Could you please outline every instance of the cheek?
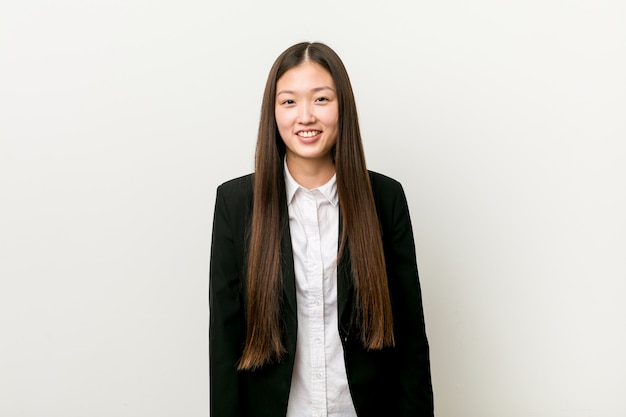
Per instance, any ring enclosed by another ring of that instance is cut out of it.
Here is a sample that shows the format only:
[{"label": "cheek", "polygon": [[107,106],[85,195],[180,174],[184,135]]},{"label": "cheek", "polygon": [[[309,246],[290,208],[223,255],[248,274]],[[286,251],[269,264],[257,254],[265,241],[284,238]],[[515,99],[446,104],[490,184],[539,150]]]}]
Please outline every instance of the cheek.
[{"label": "cheek", "polygon": [[279,110],[275,110],[275,117],[276,123],[279,128],[279,129],[288,127],[291,123],[288,112],[283,111]]},{"label": "cheek", "polygon": [[336,109],[329,108],[326,112],[322,115],[324,124],[328,127],[336,129],[338,124],[338,113]]},{"label": "cheek", "polygon": [[330,123],[332,122],[336,122],[338,119],[338,106],[336,102],[334,102],[327,106],[323,107],[323,116],[326,121]]},{"label": "cheek", "polygon": [[285,116],[285,114],[277,111],[276,113],[275,111],[275,122],[280,136],[283,141],[285,137],[289,137],[289,133],[291,129],[291,126],[288,120]]}]

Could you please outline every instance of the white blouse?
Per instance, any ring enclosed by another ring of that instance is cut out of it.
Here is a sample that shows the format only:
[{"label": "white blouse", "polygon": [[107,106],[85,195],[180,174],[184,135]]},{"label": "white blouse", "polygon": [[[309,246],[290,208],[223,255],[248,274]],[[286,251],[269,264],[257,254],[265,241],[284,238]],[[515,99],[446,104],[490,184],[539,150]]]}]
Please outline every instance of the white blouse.
[{"label": "white blouse", "polygon": [[294,260],[298,322],[296,350],[288,406],[287,417],[357,417],[348,386],[343,350],[338,330],[337,281],[337,261],[339,222],[339,209],[335,175],[325,184],[310,191],[299,185],[290,174],[285,162],[285,178],[291,238]]}]

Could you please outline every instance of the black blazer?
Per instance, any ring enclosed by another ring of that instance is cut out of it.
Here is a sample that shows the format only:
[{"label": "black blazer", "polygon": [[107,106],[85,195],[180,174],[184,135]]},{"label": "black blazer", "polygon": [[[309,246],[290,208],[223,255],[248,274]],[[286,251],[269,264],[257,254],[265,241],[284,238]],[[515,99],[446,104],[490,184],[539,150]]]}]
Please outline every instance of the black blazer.
[{"label": "black blazer", "polygon": [[[421,417],[433,416],[433,399],[429,361],[429,350],[425,330],[413,235],[406,199],[401,184],[385,175],[369,172],[381,228],[392,304],[396,346],[376,351],[366,350],[358,340],[358,330],[350,326],[354,299],[349,256],[342,256],[338,265],[338,287],[339,331],[343,346],[349,387],[358,417],[410,416]],[[237,372],[236,368],[245,340],[245,319],[244,315],[246,244],[253,200],[253,176],[249,175],[222,184],[217,191],[212,240],[209,291],[210,313],[209,348],[210,358],[210,401],[211,417],[280,417],[286,414],[295,353],[297,321],[295,278],[288,220],[282,238],[283,280],[284,295],[282,308],[283,340],[287,352],[281,363],[266,366],[256,371]],[[283,213],[287,213],[285,201]]]}]

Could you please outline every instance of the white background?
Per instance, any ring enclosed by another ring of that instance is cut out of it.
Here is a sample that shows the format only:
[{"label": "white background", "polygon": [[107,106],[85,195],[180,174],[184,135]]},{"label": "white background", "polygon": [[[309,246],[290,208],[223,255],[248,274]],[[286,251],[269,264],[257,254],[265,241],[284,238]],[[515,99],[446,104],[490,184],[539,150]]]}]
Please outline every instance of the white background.
[{"label": "white background", "polygon": [[432,361],[437,417],[624,417],[626,411],[626,3],[620,0],[432,1],[293,1],[1,0],[0,5],[0,417],[180,417],[200,417],[208,414],[208,263],[215,188],[225,180],[251,172],[262,91],[269,68],[278,54],[296,41],[317,40],[331,45],[344,60],[355,88],[369,168],[394,177],[404,184],[413,217]]}]

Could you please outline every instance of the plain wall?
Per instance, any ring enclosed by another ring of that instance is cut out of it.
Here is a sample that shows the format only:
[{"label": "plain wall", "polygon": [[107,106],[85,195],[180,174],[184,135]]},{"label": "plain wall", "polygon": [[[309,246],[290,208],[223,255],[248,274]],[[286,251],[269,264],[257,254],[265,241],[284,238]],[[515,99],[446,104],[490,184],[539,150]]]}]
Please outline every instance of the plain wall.
[{"label": "plain wall", "polygon": [[331,45],[345,61],[355,90],[369,168],[400,179],[408,196],[414,226],[432,360],[437,417],[624,417],[626,408],[626,4],[622,0],[462,1],[223,1],[3,0],[0,4],[0,417],[42,417],[200,417],[208,414],[208,263],[215,188],[223,181],[251,172],[262,91],[269,68],[278,54],[295,42],[314,39]]}]

